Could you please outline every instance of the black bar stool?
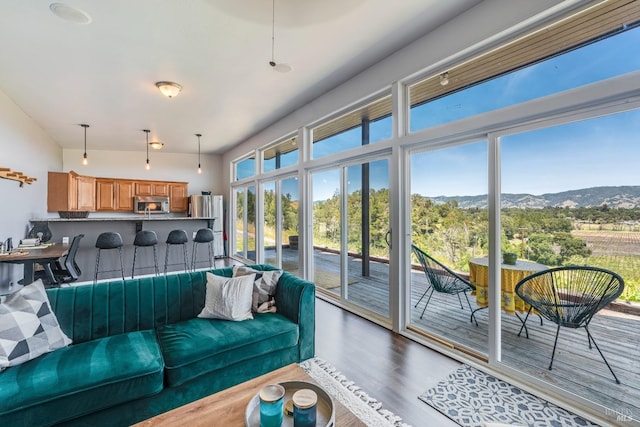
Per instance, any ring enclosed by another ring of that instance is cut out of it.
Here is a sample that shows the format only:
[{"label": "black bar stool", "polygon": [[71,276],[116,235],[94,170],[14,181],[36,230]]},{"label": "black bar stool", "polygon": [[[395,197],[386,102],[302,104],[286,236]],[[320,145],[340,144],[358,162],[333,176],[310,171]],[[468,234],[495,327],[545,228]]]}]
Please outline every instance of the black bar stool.
[{"label": "black bar stool", "polygon": [[184,264],[184,270],[187,271],[188,269],[187,252],[187,248],[186,243],[188,242],[188,238],[187,234],[185,230],[172,230],[169,234],[166,240],[166,247],[164,268],[164,272],[166,275],[167,271],[168,262],[170,247],[173,245],[182,245],[183,250]]},{"label": "black bar stool", "polygon": [[156,248],[158,241],[157,236],[155,232],[150,230],[141,230],[136,233],[134,240],[134,252],[132,270],[132,278],[134,277],[136,258],[137,251],[139,247],[153,247],[154,265],[155,274],[158,275],[159,273]]},{"label": "black bar stool", "polygon": [[103,272],[112,271],[114,270],[106,270],[100,271],[99,268],[101,252],[103,250],[108,250],[117,249],[119,257],[122,278],[124,281],[124,274],[121,250],[123,243],[121,235],[116,232],[103,232],[97,238],[95,246],[98,250],[96,260],[96,264],[94,276],[94,283],[97,282],[98,273]]},{"label": "black bar stool", "polygon": [[194,239],[193,240],[192,263],[191,270],[195,270],[197,259],[197,245],[201,243],[206,243],[208,247],[208,251],[209,257],[210,268],[213,268],[213,245],[214,235],[212,229],[208,228],[204,228],[198,230]]}]

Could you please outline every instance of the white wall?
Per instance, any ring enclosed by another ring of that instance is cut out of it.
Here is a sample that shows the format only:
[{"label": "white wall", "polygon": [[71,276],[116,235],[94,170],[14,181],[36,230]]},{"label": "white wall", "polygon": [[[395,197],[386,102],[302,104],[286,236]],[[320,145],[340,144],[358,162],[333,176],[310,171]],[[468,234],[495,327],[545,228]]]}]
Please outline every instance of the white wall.
[{"label": "white wall", "polygon": [[[22,189],[17,181],[0,179],[0,241],[12,236],[15,246],[20,238],[24,238],[30,227],[29,219],[45,216],[47,199],[47,172],[51,170],[60,170],[62,166],[62,150],[51,138],[6,95],[0,91],[0,165],[36,178],[35,183],[23,185]],[[22,266],[16,265],[0,264],[0,292],[11,281],[15,282],[22,277]]]},{"label": "white wall", "polygon": [[199,194],[203,191],[210,191],[214,194],[222,194],[224,187],[222,180],[222,160],[220,155],[201,155],[202,174],[197,174],[198,154],[171,153],[159,151],[150,151],[149,155],[151,170],[145,170],[146,152],[112,151],[104,151],[92,150],[88,142],[87,152],[89,162],[87,166],[82,165],[83,150],[69,149],[63,149],[63,171],[73,170],[80,174],[98,177],[189,182],[188,189],[189,194]]}]

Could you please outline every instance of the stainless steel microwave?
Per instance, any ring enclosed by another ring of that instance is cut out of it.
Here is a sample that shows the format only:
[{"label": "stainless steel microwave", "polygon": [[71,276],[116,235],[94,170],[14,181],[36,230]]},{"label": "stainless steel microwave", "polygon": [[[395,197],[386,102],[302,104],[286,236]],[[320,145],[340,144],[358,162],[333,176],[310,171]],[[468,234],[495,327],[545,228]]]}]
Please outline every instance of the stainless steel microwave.
[{"label": "stainless steel microwave", "polygon": [[134,196],[134,212],[144,214],[169,213],[170,207],[169,197],[147,196]]}]

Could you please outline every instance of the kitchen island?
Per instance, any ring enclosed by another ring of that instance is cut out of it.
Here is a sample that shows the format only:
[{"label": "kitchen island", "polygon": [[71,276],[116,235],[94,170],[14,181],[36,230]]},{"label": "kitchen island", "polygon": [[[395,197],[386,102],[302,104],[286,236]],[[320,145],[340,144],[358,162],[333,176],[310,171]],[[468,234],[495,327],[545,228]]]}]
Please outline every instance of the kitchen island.
[{"label": "kitchen island", "polygon": [[[122,236],[123,242],[122,254],[125,276],[131,278],[134,248],[133,243],[137,230],[151,230],[156,232],[158,239],[156,249],[160,273],[164,272],[164,263],[167,246],[165,242],[170,231],[177,229],[185,230],[189,239],[187,246],[188,263],[191,261],[193,247],[192,238],[197,230],[203,228],[213,228],[214,221],[222,221],[222,218],[202,217],[193,217],[159,214],[135,215],[91,216],[86,218],[62,218],[54,217],[31,219],[31,224],[41,226],[45,223],[51,232],[51,242],[61,242],[65,236],[71,241],[75,235],[84,234],[75,260],[82,271],[78,282],[93,280],[97,253],[95,242],[100,233],[108,231],[117,232]],[[100,270],[110,270],[99,274],[98,280],[109,279],[120,277],[119,263],[116,252],[110,253],[106,251],[101,256]],[[154,273],[153,249],[143,248],[137,251],[135,276]],[[171,247],[168,262],[167,272],[185,270],[181,246]],[[208,253],[203,244],[198,249],[198,262],[196,268],[208,267],[207,259]],[[218,239],[214,241],[214,253],[216,258],[224,256],[224,243]]]}]

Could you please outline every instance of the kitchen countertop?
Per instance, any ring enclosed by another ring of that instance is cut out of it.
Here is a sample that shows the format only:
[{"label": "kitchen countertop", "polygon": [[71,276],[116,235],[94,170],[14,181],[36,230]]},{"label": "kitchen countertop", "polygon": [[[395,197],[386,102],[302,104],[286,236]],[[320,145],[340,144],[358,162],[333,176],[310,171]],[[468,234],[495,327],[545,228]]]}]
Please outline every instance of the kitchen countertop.
[{"label": "kitchen countertop", "polygon": [[63,218],[55,217],[31,219],[30,222],[97,222],[120,221],[174,221],[197,220],[215,220],[218,218],[212,217],[182,217],[168,216],[160,214],[150,215],[152,216],[138,215],[106,217],[92,217],[90,216],[86,218]]}]

